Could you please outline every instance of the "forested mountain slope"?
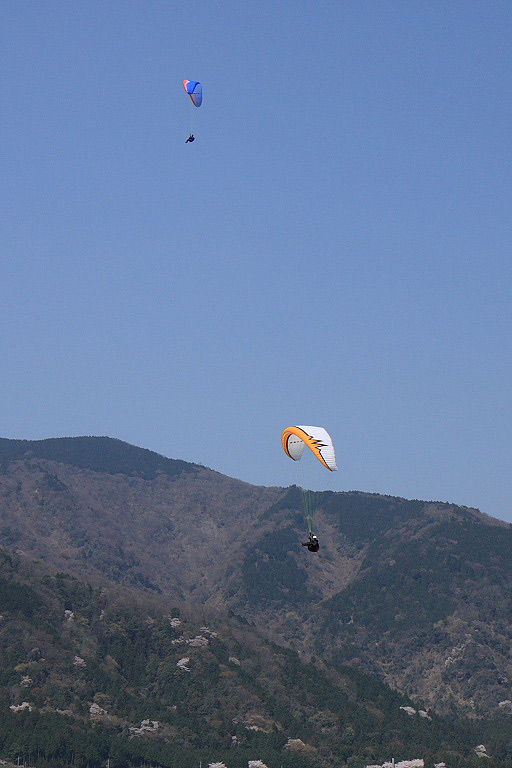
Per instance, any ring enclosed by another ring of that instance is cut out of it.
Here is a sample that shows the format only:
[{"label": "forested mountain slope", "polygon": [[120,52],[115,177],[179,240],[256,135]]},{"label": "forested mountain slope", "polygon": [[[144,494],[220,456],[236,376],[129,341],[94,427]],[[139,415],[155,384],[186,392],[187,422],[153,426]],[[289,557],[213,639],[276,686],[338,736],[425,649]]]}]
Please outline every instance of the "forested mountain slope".
[{"label": "forested mountain slope", "polygon": [[244,616],[262,636],[296,649],[306,661],[313,656],[326,662],[347,665],[370,673],[415,700],[419,707],[430,707],[440,713],[501,720],[512,713],[511,604],[512,564],[512,527],[465,507],[352,492],[319,494],[318,522],[322,550],[315,556],[300,546],[305,527],[298,488],[259,488],[222,475],[204,467],[170,459],[108,438],[62,438],[44,441],[0,441],[0,544],[12,551],[40,559],[49,569],[62,570],[96,586],[122,585],[148,597],[156,596]]},{"label": "forested mountain slope", "polygon": [[100,766],[109,758],[112,768],[143,763],[178,768],[222,761],[228,766],[246,765],[249,760],[262,760],[267,765],[306,768],[347,764],[355,768],[389,759],[423,758],[428,765],[445,760],[451,765],[477,766],[474,747],[483,741],[491,758],[489,766],[512,765],[507,729],[482,723],[450,723],[432,713],[416,713],[407,699],[355,668],[302,661],[296,652],[262,640],[244,619],[211,612],[206,622],[201,610],[174,607],[164,596],[135,597],[132,589],[93,587],[62,573],[52,573],[41,563],[0,550],[0,756],[41,766]]}]

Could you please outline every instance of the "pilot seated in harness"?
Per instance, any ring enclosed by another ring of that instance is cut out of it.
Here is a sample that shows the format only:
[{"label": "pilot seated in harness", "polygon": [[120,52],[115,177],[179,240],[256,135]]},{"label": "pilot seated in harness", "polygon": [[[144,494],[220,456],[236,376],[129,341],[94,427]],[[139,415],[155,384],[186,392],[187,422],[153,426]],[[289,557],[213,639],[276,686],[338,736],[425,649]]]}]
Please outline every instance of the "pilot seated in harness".
[{"label": "pilot seated in harness", "polygon": [[320,547],[318,539],[316,535],[309,533],[309,539],[307,542],[303,542],[301,546],[306,546],[310,552],[317,552]]}]

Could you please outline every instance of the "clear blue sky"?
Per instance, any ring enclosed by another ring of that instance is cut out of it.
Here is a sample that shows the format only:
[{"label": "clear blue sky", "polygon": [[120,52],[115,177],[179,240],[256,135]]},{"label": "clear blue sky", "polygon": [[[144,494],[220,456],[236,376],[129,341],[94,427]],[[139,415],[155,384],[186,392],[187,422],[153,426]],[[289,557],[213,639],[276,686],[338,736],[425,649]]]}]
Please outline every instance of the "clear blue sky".
[{"label": "clear blue sky", "polygon": [[[287,485],[295,481],[294,464],[281,452],[280,433],[289,424],[320,424],[332,432],[341,471],[325,479],[325,487],[457,502],[512,521],[512,419],[511,288],[512,7],[508,0],[273,2],[261,0],[195,2],[4,0],[0,2],[1,153],[0,260],[0,435],[28,439],[88,434],[113,436],[173,457],[202,463],[255,484]],[[185,145],[192,107],[181,85],[184,78],[203,82],[204,105],[194,113],[197,142]]]}]

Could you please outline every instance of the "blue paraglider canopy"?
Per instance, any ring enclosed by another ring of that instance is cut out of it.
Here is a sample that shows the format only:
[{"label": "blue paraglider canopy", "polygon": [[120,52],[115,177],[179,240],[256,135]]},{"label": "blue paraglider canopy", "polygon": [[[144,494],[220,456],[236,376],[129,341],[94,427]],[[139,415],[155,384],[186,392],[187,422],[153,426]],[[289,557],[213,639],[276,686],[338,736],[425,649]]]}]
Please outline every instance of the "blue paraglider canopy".
[{"label": "blue paraglider canopy", "polygon": [[202,86],[200,82],[196,81],[184,80],[183,83],[185,91],[187,92],[195,106],[200,108],[202,101]]}]

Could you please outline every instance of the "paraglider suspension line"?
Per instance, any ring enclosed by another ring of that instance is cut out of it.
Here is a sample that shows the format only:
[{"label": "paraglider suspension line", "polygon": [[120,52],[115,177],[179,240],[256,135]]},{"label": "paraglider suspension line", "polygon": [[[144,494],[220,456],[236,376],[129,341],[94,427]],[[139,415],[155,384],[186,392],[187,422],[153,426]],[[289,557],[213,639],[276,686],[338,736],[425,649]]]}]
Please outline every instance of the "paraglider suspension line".
[{"label": "paraglider suspension line", "polygon": [[303,490],[304,502],[305,518],[308,525],[308,530],[310,534],[313,534],[313,513],[312,494],[310,490]]},{"label": "paraglider suspension line", "polygon": [[195,133],[195,112],[196,108],[191,102],[189,106],[189,111],[190,109],[189,116],[189,134],[192,135]]}]

